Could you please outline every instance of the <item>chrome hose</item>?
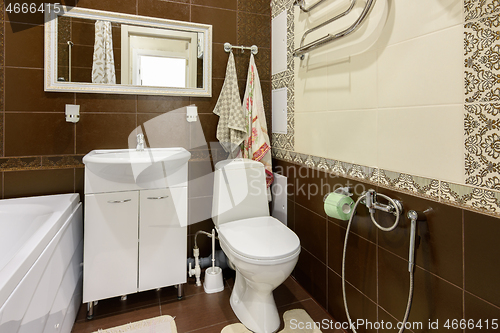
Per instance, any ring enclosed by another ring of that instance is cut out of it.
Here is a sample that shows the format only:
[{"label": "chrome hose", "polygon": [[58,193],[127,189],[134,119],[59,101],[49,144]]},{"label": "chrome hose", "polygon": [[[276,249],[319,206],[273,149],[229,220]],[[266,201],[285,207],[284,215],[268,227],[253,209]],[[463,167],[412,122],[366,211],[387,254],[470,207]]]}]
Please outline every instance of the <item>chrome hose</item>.
[{"label": "chrome hose", "polygon": [[[345,281],[345,263],[347,246],[348,238],[354,215],[357,207],[364,197],[365,196],[360,196],[356,202],[353,208],[352,213],[347,226],[346,234],[344,244],[342,262],[342,288],[343,300],[346,313],[349,323],[350,328],[354,333],[358,333],[357,332],[351,319],[348,308],[346,296]],[[412,303],[413,292],[414,288],[414,273],[412,268],[410,271],[410,286],[408,300],[406,310],[401,327],[398,333],[402,333],[404,331],[406,323],[408,319]],[[399,217],[400,213],[398,207],[392,199],[382,194],[377,194],[388,200],[395,208],[396,221],[391,227],[385,228],[379,225],[376,221],[373,215],[373,212],[370,212],[370,216],[373,223],[380,229],[384,231],[391,231],[396,228],[399,221]]]}]

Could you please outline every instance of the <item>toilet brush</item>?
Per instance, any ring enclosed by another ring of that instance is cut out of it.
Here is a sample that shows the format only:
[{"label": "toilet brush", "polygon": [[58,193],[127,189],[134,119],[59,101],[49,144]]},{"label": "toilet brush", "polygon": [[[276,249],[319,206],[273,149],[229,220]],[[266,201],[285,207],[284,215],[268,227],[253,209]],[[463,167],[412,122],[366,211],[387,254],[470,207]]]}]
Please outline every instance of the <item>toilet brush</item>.
[{"label": "toilet brush", "polygon": [[215,266],[215,231],[216,230],[212,229],[212,266],[206,269],[205,274],[204,284],[204,289],[206,293],[216,293],[221,291],[224,289],[224,285],[222,273],[222,269]]}]

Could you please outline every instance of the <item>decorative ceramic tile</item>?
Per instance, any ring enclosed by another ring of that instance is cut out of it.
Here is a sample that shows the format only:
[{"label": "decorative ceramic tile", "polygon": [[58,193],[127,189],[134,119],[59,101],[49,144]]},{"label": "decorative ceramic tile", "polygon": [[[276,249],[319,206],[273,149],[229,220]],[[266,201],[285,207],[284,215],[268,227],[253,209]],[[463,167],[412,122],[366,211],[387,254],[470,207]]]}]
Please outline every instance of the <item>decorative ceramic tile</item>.
[{"label": "decorative ceramic tile", "polygon": [[0,171],[17,171],[24,170],[41,169],[41,157],[29,157],[27,158],[0,158]]},{"label": "decorative ceramic tile", "polygon": [[270,32],[271,28],[271,23],[268,17],[270,16],[243,12],[238,12],[237,19],[238,20],[237,25],[237,41],[238,45],[250,46],[255,44],[259,47],[270,48],[271,40]]},{"label": "decorative ceramic tile", "polygon": [[378,170],[379,184],[387,187],[391,187],[420,196],[430,197],[439,200],[439,191],[440,189],[438,180],[432,179],[401,173],[384,170]]},{"label": "decorative ceramic tile", "polygon": [[500,11],[500,2],[497,0],[464,0],[464,6],[465,20],[468,21],[486,16]]},{"label": "decorative ceramic tile", "polygon": [[190,161],[202,161],[211,160],[211,156],[212,155],[216,155],[216,152],[214,151],[211,153],[211,151],[207,149],[192,149],[194,150],[190,150],[191,156]]},{"label": "decorative ceramic tile", "polygon": [[54,168],[60,168],[77,167],[81,168],[85,166],[82,161],[84,155],[76,155],[72,156],[57,156],[53,157],[47,156],[43,156],[41,162],[43,169]]},{"label": "decorative ceramic tile", "polygon": [[441,200],[448,203],[485,212],[497,214],[500,213],[500,193],[494,191],[450,183],[442,181],[440,186]]},{"label": "decorative ceramic tile", "polygon": [[500,181],[499,177],[500,171],[500,136],[498,135],[500,128],[500,103],[494,103],[492,104],[483,104],[465,105],[464,119],[465,145],[465,164],[466,184],[489,188],[490,189],[500,190]]},{"label": "decorative ceramic tile", "polygon": [[494,16],[482,18],[476,21],[465,23],[464,43],[465,63],[465,103],[480,102],[488,102],[500,100],[500,48],[499,13]]},{"label": "decorative ceramic tile", "polygon": [[352,164],[350,168],[347,171],[347,175],[351,177],[352,178],[357,178],[364,181],[374,183],[378,183],[378,178],[376,175],[376,169],[372,167],[363,166],[355,164]]},{"label": "decorative ceramic tile", "polygon": [[245,1],[238,1],[238,11],[250,12],[253,13],[264,14],[268,16],[268,18],[270,13],[271,7],[269,6],[273,5],[267,0],[247,0]]}]

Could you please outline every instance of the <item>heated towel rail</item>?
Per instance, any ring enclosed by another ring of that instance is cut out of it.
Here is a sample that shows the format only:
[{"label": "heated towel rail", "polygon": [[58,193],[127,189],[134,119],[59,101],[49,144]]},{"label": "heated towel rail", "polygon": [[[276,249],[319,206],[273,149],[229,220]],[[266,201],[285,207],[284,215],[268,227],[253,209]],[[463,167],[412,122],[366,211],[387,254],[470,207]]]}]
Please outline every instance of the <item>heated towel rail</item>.
[{"label": "heated towel rail", "polygon": [[[346,29],[342,31],[335,34],[329,34],[314,41],[308,44],[303,45],[306,35],[332,22],[337,20],[346,15],[351,11],[355,4],[356,0],[351,0],[351,3],[348,9],[344,12],[322,23],[317,26],[310,29],[305,32],[301,40],[300,47],[294,51],[294,56],[304,59],[304,54],[310,51],[326,44],[332,42],[348,35],[352,33],[357,30],[360,26],[366,19],[371,11],[376,1],[377,0],[367,0],[366,4],[363,10],[357,20],[350,26]],[[302,6],[303,2],[300,0],[295,3],[299,5],[303,11]],[[325,0],[320,0],[319,2],[307,9],[309,10]]]}]

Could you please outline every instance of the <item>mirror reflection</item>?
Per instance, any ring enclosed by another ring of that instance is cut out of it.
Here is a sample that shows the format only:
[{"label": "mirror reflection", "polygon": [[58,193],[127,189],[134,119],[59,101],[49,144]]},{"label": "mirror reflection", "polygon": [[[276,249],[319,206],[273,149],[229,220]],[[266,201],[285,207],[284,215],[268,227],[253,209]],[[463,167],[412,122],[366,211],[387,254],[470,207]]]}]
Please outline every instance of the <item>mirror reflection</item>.
[{"label": "mirror reflection", "polygon": [[57,82],[66,82],[126,85],[156,87],[189,88],[203,88],[203,64],[204,48],[203,33],[192,31],[150,27],[146,26],[64,16],[58,16],[57,21]]}]

